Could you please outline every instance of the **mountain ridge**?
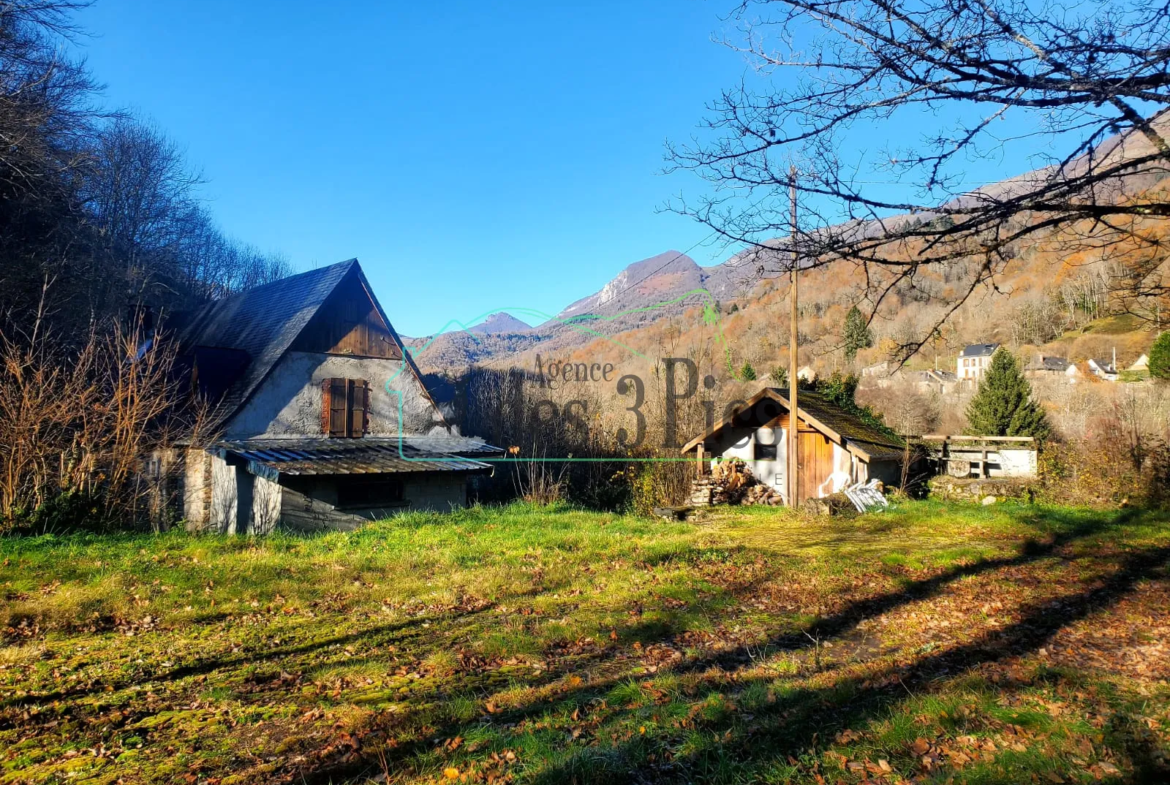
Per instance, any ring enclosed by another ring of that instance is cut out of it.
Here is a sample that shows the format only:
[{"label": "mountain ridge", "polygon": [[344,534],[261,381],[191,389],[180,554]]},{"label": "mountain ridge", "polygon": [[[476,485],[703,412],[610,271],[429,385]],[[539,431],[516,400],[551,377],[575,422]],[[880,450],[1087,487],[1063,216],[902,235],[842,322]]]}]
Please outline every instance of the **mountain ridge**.
[{"label": "mountain ridge", "polygon": [[532,326],[506,312],[501,311],[492,314],[483,321],[471,327],[467,328],[468,332],[479,334],[503,334],[524,332],[532,329]]},{"label": "mountain ridge", "polygon": [[[578,348],[598,336],[636,330],[664,317],[677,315],[706,301],[702,295],[686,296],[698,289],[706,290],[719,303],[744,298],[762,283],[775,289],[759,269],[783,269],[786,264],[787,237],[779,237],[766,243],[766,248],[737,252],[719,264],[702,267],[684,252],[670,250],[626,265],[600,289],[567,305],[552,319],[523,331],[506,331],[507,341],[499,340],[503,334],[492,330],[476,330],[479,340],[460,332],[437,336],[422,363],[435,370],[453,370],[461,366],[498,360],[503,355],[539,347],[542,352]],[[849,221],[835,228],[867,234],[909,221],[929,221],[950,207],[960,207],[970,199],[1009,195],[1022,185],[1061,179],[1062,171],[1050,166],[1011,176],[940,204],[937,212],[890,215],[878,221]],[[1164,173],[1140,170],[1121,176],[1098,196],[1113,199],[1125,198],[1164,183]],[[1135,158],[1149,153],[1150,143],[1143,138],[1110,137],[1084,156]],[[1153,122],[1160,127],[1170,127],[1170,111],[1157,115]],[[1084,164],[1078,159],[1069,165],[1073,169]]]}]

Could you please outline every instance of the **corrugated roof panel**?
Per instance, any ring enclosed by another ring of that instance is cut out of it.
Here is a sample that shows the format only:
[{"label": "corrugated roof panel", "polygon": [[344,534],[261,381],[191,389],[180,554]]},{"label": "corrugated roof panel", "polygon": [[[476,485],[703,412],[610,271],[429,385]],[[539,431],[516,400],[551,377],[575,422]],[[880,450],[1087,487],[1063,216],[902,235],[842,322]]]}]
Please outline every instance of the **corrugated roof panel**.
[{"label": "corrugated roof panel", "polygon": [[469,471],[491,471],[490,465],[472,459],[462,452],[480,455],[502,453],[498,449],[477,440],[454,437],[426,438],[403,437],[401,445],[396,437],[369,439],[258,440],[220,443],[218,447],[239,458],[283,474],[306,475]]}]

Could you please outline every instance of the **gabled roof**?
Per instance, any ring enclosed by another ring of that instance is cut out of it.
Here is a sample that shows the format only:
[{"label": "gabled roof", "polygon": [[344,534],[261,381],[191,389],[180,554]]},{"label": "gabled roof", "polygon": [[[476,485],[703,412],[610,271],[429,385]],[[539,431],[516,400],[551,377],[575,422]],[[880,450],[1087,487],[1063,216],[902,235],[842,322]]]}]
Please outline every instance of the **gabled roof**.
[{"label": "gabled roof", "polygon": [[1066,372],[1068,368],[1072,365],[1068,359],[1062,357],[1050,356],[1041,356],[1039,360],[1028,367],[1028,370],[1036,370]]},{"label": "gabled roof", "polygon": [[210,303],[191,313],[177,314],[166,326],[174,332],[181,354],[194,354],[196,347],[211,347],[245,354],[247,359],[239,373],[230,381],[213,414],[215,424],[221,424],[238,411],[290,347],[293,342],[337,287],[352,273],[366,290],[417,379],[422,377],[371,289],[356,258],[295,275]]},{"label": "gabled roof", "polygon": [[205,305],[192,313],[177,315],[168,326],[175,331],[180,353],[189,354],[198,346],[241,351],[247,354],[249,361],[218,403],[214,419],[221,422],[235,412],[265,377],[346,274],[358,264],[355,258],[343,262],[285,278]]},{"label": "gabled roof", "polygon": [[[868,460],[898,458],[902,457],[905,445],[903,441],[869,425],[859,417],[847,411],[815,392],[800,390],[798,396],[799,417],[806,421],[833,441]],[[758,426],[764,423],[744,423],[742,417],[767,397],[779,404],[784,411],[791,411],[787,388],[774,388],[766,387],[728,415],[709,432],[694,438],[681,449],[684,454],[694,449],[702,442],[729,426],[733,427],[741,424]]]},{"label": "gabled roof", "polygon": [[1117,369],[1113,367],[1112,361],[1107,359],[1102,359],[1092,358],[1088,360],[1090,367],[1103,373],[1108,374],[1113,374],[1117,373]]},{"label": "gabled roof", "polygon": [[985,344],[974,344],[966,346],[961,352],[960,357],[984,357],[992,355],[1000,345],[996,343],[987,343]]}]

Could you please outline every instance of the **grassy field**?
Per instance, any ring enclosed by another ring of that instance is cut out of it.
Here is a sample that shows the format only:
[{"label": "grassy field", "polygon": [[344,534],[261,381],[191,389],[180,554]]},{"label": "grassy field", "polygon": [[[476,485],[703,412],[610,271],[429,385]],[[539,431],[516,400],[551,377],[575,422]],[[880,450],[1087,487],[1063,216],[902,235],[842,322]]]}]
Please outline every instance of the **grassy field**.
[{"label": "grassy field", "polygon": [[725,510],[688,524],[525,506],[406,517],[345,534],[251,540],[171,534],[0,540],[0,783],[124,783],[599,782],[1165,782],[1170,723],[1170,525],[1164,516],[1132,510],[1099,512],[1025,506],[963,507],[916,503],[857,520],[810,519],[771,509]]}]

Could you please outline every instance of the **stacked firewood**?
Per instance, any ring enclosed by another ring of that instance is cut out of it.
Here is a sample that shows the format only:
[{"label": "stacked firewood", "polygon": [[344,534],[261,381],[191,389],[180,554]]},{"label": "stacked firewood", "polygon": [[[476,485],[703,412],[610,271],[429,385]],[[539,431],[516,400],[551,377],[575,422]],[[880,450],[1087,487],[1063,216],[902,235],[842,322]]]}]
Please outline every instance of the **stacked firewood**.
[{"label": "stacked firewood", "polygon": [[709,475],[705,475],[693,481],[689,501],[690,506],[695,507],[710,506],[714,504],[726,504],[728,500],[725,489]]},{"label": "stacked firewood", "polygon": [[781,506],[784,502],[783,497],[775,489],[764,484],[756,484],[747,488],[745,493],[741,501],[742,504],[755,505],[760,505]]},{"label": "stacked firewood", "polygon": [[766,485],[759,483],[743,460],[733,458],[716,464],[709,475],[704,475],[695,479],[692,484],[690,502],[691,506],[706,506],[722,504],[757,504],[778,505],[784,502],[776,491]]}]

